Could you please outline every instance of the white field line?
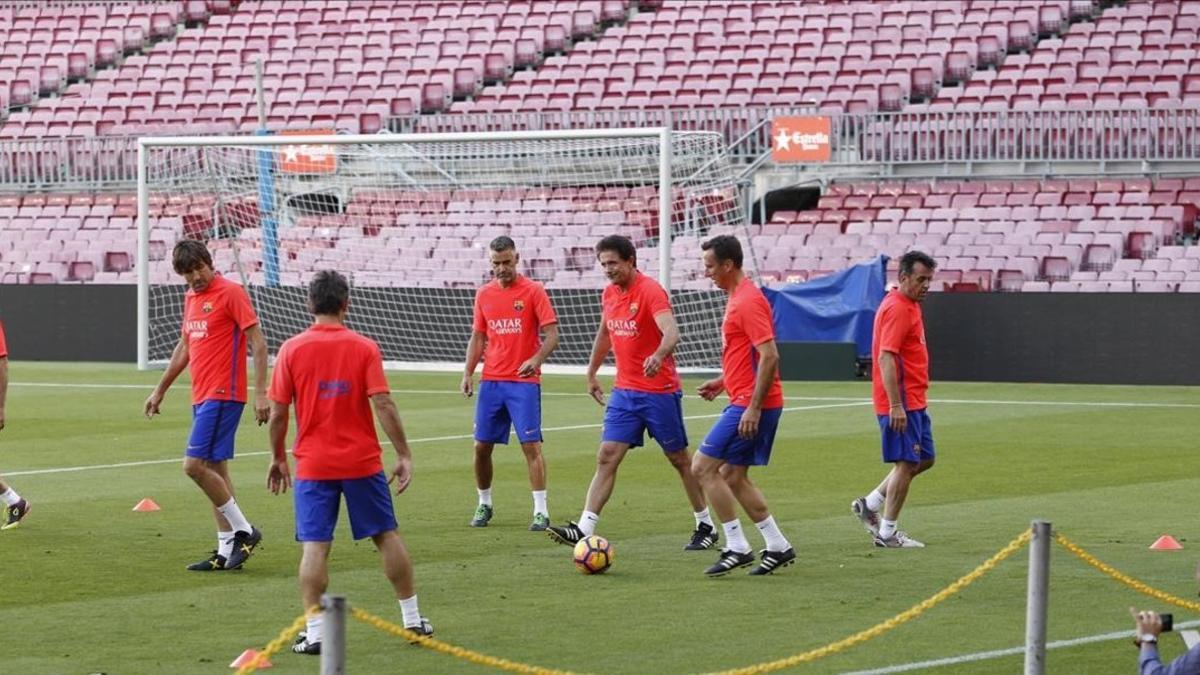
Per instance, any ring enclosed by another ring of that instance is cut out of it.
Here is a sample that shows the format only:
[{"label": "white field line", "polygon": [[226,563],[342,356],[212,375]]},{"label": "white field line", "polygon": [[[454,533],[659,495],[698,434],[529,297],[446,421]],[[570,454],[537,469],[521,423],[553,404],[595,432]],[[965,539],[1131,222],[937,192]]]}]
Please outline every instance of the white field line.
[{"label": "white field line", "polygon": [[[1025,653],[1025,647],[1021,646],[944,658],[897,665],[872,670],[848,672],[844,675],[883,675],[906,672],[944,666],[957,665],[972,662],[987,660]],[[1046,643],[1047,650],[1066,648],[1087,644],[1106,641],[1131,639],[1134,635],[1134,631],[1127,630]],[[1190,621],[1176,624],[1177,629],[1191,628],[1200,626],[1200,621]]]},{"label": "white field line", "polygon": [[[1044,401],[985,399],[929,399],[929,403],[944,404],[1019,405],[1028,406],[1120,407],[1141,408],[1180,408],[1193,409],[1200,408],[1200,403],[1142,402],[1063,401]],[[20,382],[10,382],[11,386],[55,388],[102,389],[141,389],[149,391],[154,387],[150,384],[110,384],[76,383]],[[839,401],[863,403],[869,403],[870,399],[857,397],[821,396],[790,396],[786,399],[797,401]],[[391,392],[397,394],[424,395],[462,395],[458,390],[442,389],[429,390],[417,389],[396,389]],[[585,392],[542,392],[542,396],[559,397],[591,397]],[[698,399],[699,395],[685,394],[685,398]]]},{"label": "white field line", "polygon": [[[182,463],[182,456],[170,459],[150,460],[118,463],[8,472],[3,473],[6,477],[54,474],[163,464]],[[792,407],[783,408],[785,411],[794,412],[867,405],[871,401],[852,401],[854,402]],[[409,444],[459,440],[472,440],[473,434],[455,435],[409,439]],[[600,428],[603,424],[595,423],[543,428],[548,432]],[[710,419],[719,417],[721,413],[685,416],[685,420]],[[238,452],[239,457],[269,455],[268,451]]]}]

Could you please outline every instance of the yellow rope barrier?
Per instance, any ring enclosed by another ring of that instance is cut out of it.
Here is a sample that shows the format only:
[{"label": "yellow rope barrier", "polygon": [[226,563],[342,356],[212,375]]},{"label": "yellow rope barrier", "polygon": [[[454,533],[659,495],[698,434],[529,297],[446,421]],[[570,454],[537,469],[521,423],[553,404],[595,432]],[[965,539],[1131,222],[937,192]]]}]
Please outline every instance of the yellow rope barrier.
[{"label": "yellow rope barrier", "polygon": [[509,672],[530,673],[541,675],[575,675],[567,671],[549,669],[491,656],[439,641],[431,637],[421,635],[358,608],[350,608],[351,617],[385,632],[398,636],[414,644],[480,665],[488,666]]},{"label": "yellow rope barrier", "polygon": [[1200,603],[1186,600],[1157,589],[1124,574],[1099,560],[1061,534],[1055,533],[1055,541],[1086,563],[1128,587],[1138,592],[1176,606],[1194,611],[1200,612]]},{"label": "yellow rope barrier", "polygon": [[746,667],[722,671],[715,675],[748,675],[771,672],[813,661],[834,654],[878,636],[916,617],[962,590],[995,567],[999,563],[1017,552],[1032,539],[1032,528],[1018,536],[1002,549],[975,569],[957,580],[942,590],[911,608],[870,628],[828,645],[782,659]]},{"label": "yellow rope barrier", "polygon": [[[990,558],[968,573],[920,603],[872,627],[833,643],[779,660],[720,672],[713,675],[753,675],[784,669],[829,656],[876,637],[917,617],[952,596],[958,593],[1029,543],[1033,535],[1032,529],[1027,529]],[[350,614],[353,618],[382,631],[402,638],[416,645],[477,664],[511,672],[545,675],[576,675],[571,672],[540,667],[491,656],[421,635],[363,610],[351,607]],[[254,671],[272,655],[276,653],[304,627],[306,616],[301,615],[262,651],[255,659],[238,670],[237,675],[245,675]],[[1200,609],[1200,605],[1178,599],[1150,588],[1147,593],[1181,606]],[[1091,557],[1058,535],[1059,542],[1086,560]],[[1091,558],[1097,567],[1124,581],[1123,576]],[[1128,580],[1133,585],[1139,582]]]},{"label": "yellow rope barrier", "polygon": [[290,625],[281,632],[277,638],[272,641],[253,659],[248,663],[239,668],[236,675],[245,675],[256,671],[269,660],[269,658],[280,650],[298,634],[306,626],[306,615],[301,615]]}]

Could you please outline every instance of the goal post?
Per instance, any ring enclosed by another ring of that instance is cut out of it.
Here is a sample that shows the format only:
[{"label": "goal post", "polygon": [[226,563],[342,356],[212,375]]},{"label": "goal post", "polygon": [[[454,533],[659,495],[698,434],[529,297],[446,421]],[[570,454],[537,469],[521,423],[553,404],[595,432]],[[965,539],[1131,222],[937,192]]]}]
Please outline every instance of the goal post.
[{"label": "goal post", "polygon": [[318,133],[223,137],[140,138],[138,144],[138,367],[144,369],[166,362],[177,339],[184,286],[170,267],[170,248],[182,237],[206,240],[218,272],[246,286],[272,351],[311,321],[304,306],[307,281],[317,269],[335,269],[348,276],[352,285],[350,326],[379,342],[389,368],[459,369],[470,334],[474,290],[491,278],[487,244],[497,235],[511,236],[521,257],[520,273],[545,284],[560,318],[560,347],[547,364],[546,371],[581,371],[586,366],[599,315],[599,296],[606,283],[592,249],[601,236],[617,233],[630,236],[638,250],[638,268],[657,278],[670,293],[683,338],[675,353],[682,369],[709,370],[718,366],[724,296],[703,278],[699,242],[716,234],[734,234],[744,242],[747,272],[754,272],[742,195],[722,137],[716,133],[651,128],[420,134],[326,135]]}]

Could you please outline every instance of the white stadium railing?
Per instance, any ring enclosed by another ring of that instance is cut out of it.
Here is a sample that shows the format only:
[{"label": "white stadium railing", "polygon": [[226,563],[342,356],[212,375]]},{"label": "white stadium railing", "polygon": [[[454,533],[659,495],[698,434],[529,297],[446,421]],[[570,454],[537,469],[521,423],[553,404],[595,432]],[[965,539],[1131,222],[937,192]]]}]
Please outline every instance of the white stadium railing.
[{"label": "white stadium railing", "polygon": [[[832,126],[830,166],[872,166],[885,175],[892,166],[973,162],[1200,162],[1200,108],[1143,110],[1109,110],[850,113],[827,114]],[[631,128],[664,126],[677,130],[715,131],[723,135],[735,162],[760,166],[768,160],[771,147],[771,121],[774,117],[815,115],[813,106],[760,107],[664,110],[572,111],[499,114],[435,114],[391,120],[391,131],[403,133],[427,133]],[[0,190],[77,189],[131,189],[136,181],[136,137],[107,136],[44,138],[0,142]]]}]

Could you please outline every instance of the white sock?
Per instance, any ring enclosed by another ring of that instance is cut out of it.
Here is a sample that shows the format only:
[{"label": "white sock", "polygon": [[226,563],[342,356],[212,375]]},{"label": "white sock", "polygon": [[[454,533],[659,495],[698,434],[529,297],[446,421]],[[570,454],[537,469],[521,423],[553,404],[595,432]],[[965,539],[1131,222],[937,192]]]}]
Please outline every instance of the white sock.
[{"label": "white sock", "polygon": [[696,521],[697,527],[701,524],[706,524],[715,529],[715,525],[713,522],[708,508],[707,507],[702,510],[694,512],[694,516]]},{"label": "white sock", "polygon": [[593,513],[584,509],[577,524],[586,537],[594,534],[599,520],[598,514]]},{"label": "white sock", "polygon": [[536,490],[532,492],[534,504],[533,511],[535,515],[539,513],[549,515],[547,504],[547,490]]},{"label": "white sock", "polygon": [[787,539],[783,536],[776,523],[773,516],[768,516],[766,519],[755,524],[764,538],[767,550],[779,552],[785,551],[792,547]]},{"label": "white sock", "polygon": [[15,506],[21,499],[18,493],[10,487],[9,489],[0,495],[0,499],[3,499],[7,506]]},{"label": "white sock", "polygon": [[897,529],[897,521],[888,520],[885,518],[881,518],[881,522],[880,526],[879,535],[880,539],[887,539],[893,536]]},{"label": "white sock", "polygon": [[403,625],[407,628],[416,627],[421,625],[421,619],[418,607],[417,594],[410,597],[399,600],[402,616]]},{"label": "white sock", "polygon": [[243,514],[235,499],[231,497],[227,503],[218,507],[218,511],[223,515],[230,524],[231,528],[236,532],[242,532],[249,533],[253,530],[250,523]]},{"label": "white sock", "polygon": [[227,559],[231,553],[233,548],[233,541],[235,533],[232,531],[218,531],[217,535],[218,541],[218,545],[217,554]]},{"label": "white sock", "polygon": [[306,641],[310,644],[322,642],[323,636],[323,613],[317,612],[309,615],[306,620]]},{"label": "white sock", "polygon": [[731,521],[723,523],[722,525],[726,538],[728,549],[741,553],[749,553],[752,549],[745,535],[739,520],[736,519]]},{"label": "white sock", "polygon": [[489,507],[493,505],[492,498],[492,492],[491,488],[483,489],[476,488],[479,496],[479,504],[489,506]]},{"label": "white sock", "polygon": [[885,495],[875,489],[868,495],[865,498],[866,505],[869,510],[877,512],[882,508],[885,502]]}]

